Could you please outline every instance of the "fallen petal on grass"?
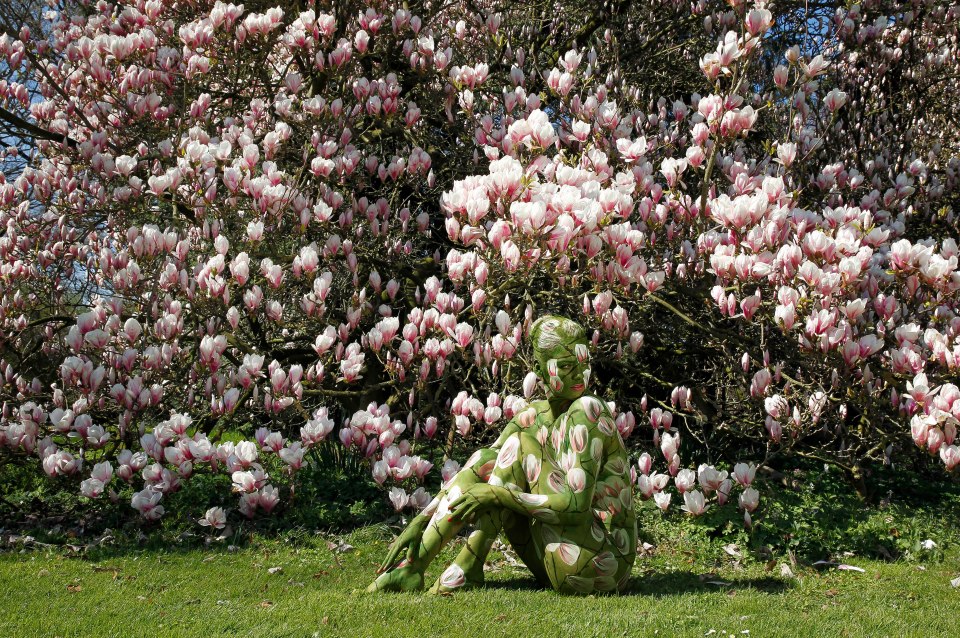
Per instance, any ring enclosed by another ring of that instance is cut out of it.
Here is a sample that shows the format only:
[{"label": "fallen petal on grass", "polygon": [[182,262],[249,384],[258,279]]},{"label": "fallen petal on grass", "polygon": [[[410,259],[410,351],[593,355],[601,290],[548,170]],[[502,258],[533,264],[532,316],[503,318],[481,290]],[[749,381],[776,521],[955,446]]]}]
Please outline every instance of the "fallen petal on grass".
[{"label": "fallen petal on grass", "polygon": [[841,565],[837,565],[837,569],[848,571],[853,571],[861,573],[865,573],[866,570],[862,568],[856,566],[844,564],[839,564]]}]

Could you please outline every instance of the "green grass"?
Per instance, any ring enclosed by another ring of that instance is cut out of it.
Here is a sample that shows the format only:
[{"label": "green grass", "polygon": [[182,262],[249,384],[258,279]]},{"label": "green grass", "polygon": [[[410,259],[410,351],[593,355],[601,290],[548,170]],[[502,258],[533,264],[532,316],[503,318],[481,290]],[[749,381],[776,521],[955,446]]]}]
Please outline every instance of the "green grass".
[{"label": "green grass", "polygon": [[[0,636],[14,638],[41,636],[258,636],[382,636],[386,637],[465,636],[706,636],[742,637],[779,636],[955,636],[960,616],[960,592],[948,582],[960,574],[960,550],[951,546],[941,560],[924,563],[886,562],[850,557],[842,559],[865,569],[866,573],[792,565],[795,578],[780,574],[786,559],[771,563],[700,551],[698,543],[670,545],[638,559],[630,591],[620,596],[568,597],[537,589],[524,570],[509,566],[501,554],[494,554],[487,589],[441,598],[425,594],[368,595],[355,592],[371,580],[391,534],[383,526],[363,528],[343,538],[356,549],[335,555],[322,537],[312,537],[292,543],[258,539],[233,552],[219,545],[209,549],[171,547],[164,550],[130,547],[92,550],[82,557],[72,557],[63,549],[0,554]],[[456,547],[443,554],[431,573],[435,578]]]}]

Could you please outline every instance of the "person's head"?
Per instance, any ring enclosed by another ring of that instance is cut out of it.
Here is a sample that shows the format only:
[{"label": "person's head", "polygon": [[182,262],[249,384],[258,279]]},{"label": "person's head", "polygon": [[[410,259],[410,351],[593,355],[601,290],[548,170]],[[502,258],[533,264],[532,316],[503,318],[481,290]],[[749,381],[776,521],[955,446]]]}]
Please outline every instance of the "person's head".
[{"label": "person's head", "polygon": [[530,328],[536,367],[534,371],[543,382],[547,389],[548,396],[573,400],[579,398],[586,390],[590,375],[588,343],[585,330],[581,325],[569,319],[553,315],[546,315],[537,319]]}]

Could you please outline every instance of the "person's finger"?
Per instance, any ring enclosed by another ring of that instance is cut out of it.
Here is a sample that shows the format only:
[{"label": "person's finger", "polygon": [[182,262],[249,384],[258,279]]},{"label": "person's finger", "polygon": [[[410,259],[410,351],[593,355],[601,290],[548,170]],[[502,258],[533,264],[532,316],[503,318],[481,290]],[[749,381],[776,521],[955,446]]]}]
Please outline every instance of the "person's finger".
[{"label": "person's finger", "polygon": [[451,504],[448,509],[452,512],[458,512],[468,505],[472,501],[472,497],[468,494],[464,494]]},{"label": "person's finger", "polygon": [[382,571],[386,571],[396,564],[398,558],[404,548],[408,543],[408,541],[402,533],[391,545],[382,563],[380,568]]},{"label": "person's finger", "polygon": [[378,569],[378,573],[381,573],[385,571],[394,563],[396,558],[396,553],[392,547]]},{"label": "person's finger", "polygon": [[420,545],[420,537],[418,536],[408,545],[407,552],[407,561],[412,562],[418,557]]},{"label": "person's finger", "polygon": [[382,561],[378,569],[378,573],[382,572],[386,570],[391,561],[392,555],[392,546],[386,556]]},{"label": "person's finger", "polygon": [[452,512],[449,518],[452,522],[460,522],[466,519],[475,509],[476,503],[472,500],[466,500]]}]

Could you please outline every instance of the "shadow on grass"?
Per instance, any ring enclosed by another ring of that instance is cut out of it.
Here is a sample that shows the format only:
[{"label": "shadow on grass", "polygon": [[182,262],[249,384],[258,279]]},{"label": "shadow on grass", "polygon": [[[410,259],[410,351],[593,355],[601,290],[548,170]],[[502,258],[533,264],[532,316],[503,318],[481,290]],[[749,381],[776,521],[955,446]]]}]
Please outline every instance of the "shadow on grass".
[{"label": "shadow on grass", "polygon": [[725,592],[741,590],[754,590],[766,593],[781,593],[795,586],[791,580],[770,576],[754,578],[728,578],[720,576],[705,577],[705,575],[688,571],[651,573],[632,577],[625,593],[629,594],[662,597],[686,594],[686,593]]},{"label": "shadow on grass", "polygon": [[[623,596],[646,596],[660,598],[694,593],[723,592],[750,590],[773,594],[784,592],[794,587],[794,583],[790,580],[774,577],[740,578],[709,577],[689,571],[644,574],[640,576],[632,576],[626,589],[616,595]],[[502,580],[488,580],[485,587],[494,590],[536,591],[545,589],[532,577],[512,576]]]}]

